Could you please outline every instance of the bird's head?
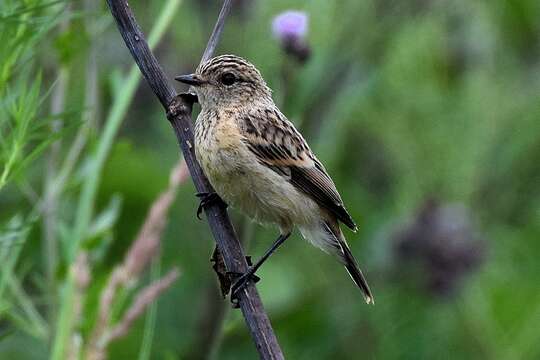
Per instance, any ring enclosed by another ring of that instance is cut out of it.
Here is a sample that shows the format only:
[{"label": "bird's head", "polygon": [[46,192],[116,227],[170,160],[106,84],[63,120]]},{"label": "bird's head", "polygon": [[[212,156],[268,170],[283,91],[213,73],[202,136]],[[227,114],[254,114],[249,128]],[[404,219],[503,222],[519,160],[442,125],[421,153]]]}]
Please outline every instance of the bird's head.
[{"label": "bird's head", "polygon": [[254,65],[244,59],[234,55],[222,55],[211,59],[199,66],[194,74],[177,76],[175,79],[181,82],[191,85],[197,95],[202,108],[241,106],[249,104],[257,100],[271,100],[271,92],[261,75]]}]

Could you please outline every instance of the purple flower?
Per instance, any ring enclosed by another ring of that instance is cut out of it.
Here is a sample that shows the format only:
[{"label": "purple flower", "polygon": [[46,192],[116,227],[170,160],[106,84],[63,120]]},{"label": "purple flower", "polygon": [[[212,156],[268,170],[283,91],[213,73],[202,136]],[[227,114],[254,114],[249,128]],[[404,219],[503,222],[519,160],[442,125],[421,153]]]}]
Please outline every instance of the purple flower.
[{"label": "purple flower", "polygon": [[272,22],[272,28],[274,36],[278,39],[282,41],[292,38],[298,40],[302,39],[306,36],[308,29],[308,15],[304,12],[291,10],[283,12],[275,17]]},{"label": "purple flower", "polygon": [[278,15],[272,20],[272,30],[275,38],[279,40],[284,51],[301,63],[304,63],[310,58],[311,50],[305,39],[308,29],[308,16],[305,12],[289,10]]}]

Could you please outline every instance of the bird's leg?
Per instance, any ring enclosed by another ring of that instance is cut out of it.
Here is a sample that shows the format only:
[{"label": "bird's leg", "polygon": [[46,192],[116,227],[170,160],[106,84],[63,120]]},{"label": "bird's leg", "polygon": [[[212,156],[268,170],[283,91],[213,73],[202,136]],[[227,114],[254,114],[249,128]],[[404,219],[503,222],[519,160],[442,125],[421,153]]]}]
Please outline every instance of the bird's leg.
[{"label": "bird's leg", "polygon": [[[232,271],[226,271],[226,273],[229,277],[233,279],[237,279],[243,275],[245,274],[243,273]],[[251,256],[247,255],[249,256],[245,256],[246,261],[248,265],[248,267],[251,267],[253,265],[252,261]],[[256,284],[260,279],[260,278],[254,274],[252,274],[251,278]]]},{"label": "bird's leg", "polygon": [[203,208],[214,203],[216,203],[224,207],[225,208],[229,207],[228,206],[221,198],[216,192],[198,192],[200,193],[196,193],[196,195],[200,200],[200,202],[197,211],[197,217],[200,221],[201,219],[201,213],[202,215]]},{"label": "bird's leg", "polygon": [[236,279],[232,286],[231,293],[231,300],[235,305],[237,302],[237,293],[244,288],[249,281],[252,280],[256,282],[260,279],[254,274],[260,267],[277,249],[281,245],[288,239],[291,234],[290,232],[286,234],[281,234],[268,250],[265,253],[254,265],[249,267],[248,271],[246,272]]}]

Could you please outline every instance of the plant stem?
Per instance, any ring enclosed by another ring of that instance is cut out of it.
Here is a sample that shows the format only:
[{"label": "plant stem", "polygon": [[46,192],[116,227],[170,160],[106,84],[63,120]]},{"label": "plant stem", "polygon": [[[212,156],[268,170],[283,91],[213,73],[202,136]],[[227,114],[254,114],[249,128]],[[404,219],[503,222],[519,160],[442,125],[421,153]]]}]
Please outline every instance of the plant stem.
[{"label": "plant stem", "polygon": [[[99,142],[87,176],[83,186],[82,192],[79,200],[75,223],[70,246],[69,259],[73,259],[84,237],[92,218],[94,209],[94,203],[103,167],[110,151],[115,137],[128,109],[141,78],[140,73],[135,65],[130,70],[121,93],[117,94],[113,105],[106,120],[104,129]],[[162,37],[165,31],[170,24],[181,0],[169,0],[165,5],[156,23],[149,36],[149,44],[150,48],[154,48]]]},{"label": "plant stem", "polygon": [[12,151],[11,149],[10,155],[3,169],[2,175],[0,177],[0,192],[5,185],[6,185],[8,177],[11,171],[11,169],[15,163],[19,156],[19,150],[20,148],[17,143],[14,143]]},{"label": "plant stem", "polygon": [[[47,290],[50,295],[50,299],[55,299],[56,291],[56,286],[55,277],[58,261],[57,223],[58,201],[58,193],[54,189],[54,178],[57,171],[59,158],[62,143],[58,140],[52,144],[48,155],[44,180],[43,217],[43,253],[47,286]],[[69,79],[69,71],[66,66],[60,65],[57,83],[51,99],[51,114],[54,116],[64,112],[66,95]],[[51,122],[51,133],[58,133],[63,126],[61,118]],[[50,320],[54,319],[55,311],[55,304],[52,300],[48,310]]]},{"label": "plant stem", "polygon": [[[124,41],[152,90],[167,112],[167,117],[173,128],[197,191],[208,193],[214,191],[208,180],[205,176],[195,157],[193,146],[193,136],[191,116],[193,99],[189,94],[177,95],[173,87],[169,82],[159,63],[151,51],[139,26],[128,4],[121,0],[106,0]],[[260,357],[264,359],[283,359],[284,357],[255,285],[250,281],[237,295],[242,313]],[[226,210],[215,203],[204,209],[211,231],[221,253],[228,272],[246,273],[248,265],[242,248]],[[220,36],[225,20],[232,5],[232,0],[225,0],[212,35],[208,43],[204,58],[210,57]]]},{"label": "plant stem", "polygon": [[[151,351],[155,328],[156,324],[158,303],[159,298],[156,298],[149,307],[146,314],[144,327],[143,338],[142,338],[140,351],[138,356],[138,360],[146,360],[151,359]],[[160,278],[161,266],[161,251],[158,251],[152,262],[151,267],[151,278],[150,282],[152,283]]]},{"label": "plant stem", "polygon": [[[112,146],[113,141],[124,118],[140,79],[140,75],[135,65],[133,66],[124,84],[123,92],[117,95],[106,121],[104,130],[97,145],[96,153],[93,157],[79,200],[76,217],[68,252],[69,263],[73,262],[80,248],[92,218],[95,198],[103,167]],[[59,360],[64,358],[71,330],[73,313],[72,300],[74,293],[74,284],[72,275],[68,273],[62,296],[60,311],[58,318],[57,331],[52,350],[52,360]],[[152,48],[158,44],[176,12],[182,0],[169,0],[165,5],[149,37],[149,43]]]}]

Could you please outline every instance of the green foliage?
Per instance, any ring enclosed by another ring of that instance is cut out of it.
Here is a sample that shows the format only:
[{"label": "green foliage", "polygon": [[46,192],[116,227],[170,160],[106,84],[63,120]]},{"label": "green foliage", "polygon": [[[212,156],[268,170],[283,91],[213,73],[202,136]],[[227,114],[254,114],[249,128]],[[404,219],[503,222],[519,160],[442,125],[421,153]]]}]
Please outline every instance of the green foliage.
[{"label": "green foliage", "polygon": [[0,20],[0,41],[3,45],[0,51],[0,160],[1,167],[0,180],[0,191],[17,173],[23,169],[43,151],[54,139],[48,137],[43,128],[49,124],[47,120],[40,121],[36,118],[38,110],[44,100],[41,96],[41,72],[34,66],[37,59],[36,46],[56,24],[56,13],[50,8],[55,4],[36,1],[30,1],[25,4],[15,1],[4,1],[2,5],[2,14]]},{"label": "green foliage", "polygon": [[[353,252],[358,258],[375,293],[376,306],[366,306],[341,267],[334,260],[295,236],[258,272],[262,279],[258,286],[286,356],[292,359],[424,358],[497,359],[532,359],[540,357],[538,340],[539,296],[540,176],[540,2],[534,0],[452,1],[276,1],[243,1],[228,22],[218,53],[234,53],[250,59],[262,72],[283,112],[297,124],[335,181],[350,212],[360,225],[359,234],[346,233]],[[97,318],[100,294],[114,266],[121,260],[139,230],[153,200],[166,185],[170,169],[178,158],[178,145],[160,106],[141,79],[103,3],[91,1],[3,0],[0,7],[0,225],[0,358],[32,359],[64,356],[72,347],[73,333],[88,341]],[[218,359],[256,358],[256,353],[239,313],[231,310],[216,326],[221,334],[213,345],[198,346],[208,331],[205,316],[224,304],[210,295],[216,284],[208,262],[213,243],[206,224],[195,219],[196,200],[190,182],[181,187],[162,240],[161,258],[140,281],[141,285],[158,277],[160,270],[180,265],[183,276],[121,340],[110,345],[109,358],[173,359],[211,353]],[[405,265],[396,254],[396,233],[418,216],[420,206],[433,197],[443,204],[458,203],[468,209],[476,230],[485,238],[483,265],[467,273],[454,292],[442,297],[424,286],[414,274],[424,271],[419,264]],[[221,4],[216,1],[130,1],[139,21],[154,47],[161,41],[156,53],[169,77],[194,70]],[[290,8],[308,12],[311,59],[302,65],[287,57],[271,34],[270,23],[275,15]],[[92,279],[84,295],[80,318],[72,305],[79,292],[70,269],[82,251],[88,252]],[[232,209],[239,233],[252,242],[248,252],[257,258],[275,236],[275,230],[242,225],[241,217]],[[118,320],[132,299],[135,286],[115,297],[113,322]],[[53,112],[53,99],[62,99],[63,106]]]},{"label": "green foliage", "polygon": [[37,338],[45,339],[48,327],[38,310],[33,300],[26,292],[23,286],[27,274],[24,272],[15,273],[15,269],[19,261],[21,251],[27,240],[32,226],[33,221],[16,215],[7,222],[0,230],[0,262],[1,266],[0,285],[0,318],[5,318],[11,321],[21,330]]}]

